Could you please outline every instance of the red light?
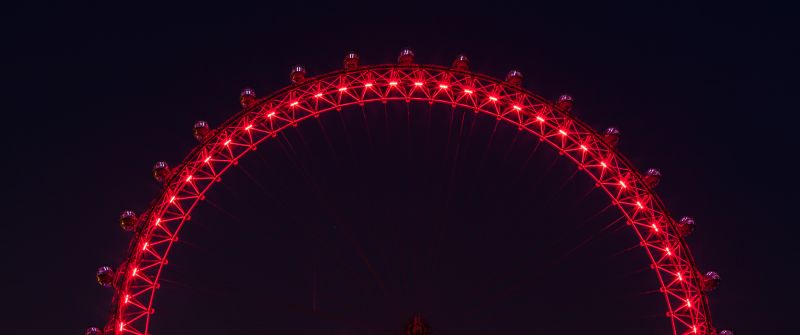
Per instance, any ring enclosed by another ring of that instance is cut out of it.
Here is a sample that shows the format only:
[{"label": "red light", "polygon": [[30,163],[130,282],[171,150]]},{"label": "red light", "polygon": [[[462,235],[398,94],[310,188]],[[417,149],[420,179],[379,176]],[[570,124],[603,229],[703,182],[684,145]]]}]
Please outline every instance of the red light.
[{"label": "red light", "polygon": [[[596,177],[591,183],[599,188],[608,188],[601,193],[608,192],[612,205],[620,206],[621,210],[631,215],[626,223],[637,232],[632,239],[654,249],[646,250],[654,260],[653,267],[664,280],[659,280],[662,291],[667,293],[668,314],[677,332],[685,332],[687,326],[696,333],[703,328],[702,334],[714,331],[704,317],[707,312],[705,295],[697,290],[698,276],[702,277],[690,263],[692,253],[682,245],[680,240],[671,240],[679,236],[673,235],[674,221],[657,206],[650,208],[649,187],[642,188],[640,184],[644,182],[640,175],[634,175],[638,180],[632,180],[631,192],[627,190],[626,180],[631,179],[626,175],[639,173],[630,171],[625,167],[627,160],[613,150],[599,149],[588,155],[588,145],[579,144],[578,149],[581,153],[576,152],[574,144],[583,141],[594,146],[596,140],[600,140],[597,134],[582,123],[567,117],[566,122],[576,121],[574,125],[564,123],[562,115],[551,122],[542,116],[556,109],[547,103],[540,105],[529,105],[526,99],[529,94],[523,91],[513,93],[516,97],[512,99],[503,89],[496,91],[490,87],[504,87],[502,82],[486,79],[480,76],[462,78],[462,71],[451,71],[444,67],[428,67],[421,65],[412,72],[392,66],[365,67],[350,72],[351,79],[363,78],[359,80],[346,80],[354,85],[354,92],[347,95],[354,95],[353,103],[357,102],[361,104],[385,102],[387,100],[427,100],[431,103],[440,103],[445,105],[464,106],[473,105],[475,110],[486,109],[486,99],[493,103],[488,109],[497,109],[497,116],[503,116],[504,120],[517,125],[520,131],[526,130],[539,139],[547,146],[551,145],[576,163],[578,168]],[[151,264],[157,266],[166,264],[166,257],[161,257],[162,250],[171,246],[177,239],[178,234],[176,230],[189,215],[188,213],[166,213],[165,227],[160,227],[161,217],[154,221],[150,215],[142,232],[155,235],[152,238],[156,246],[153,253],[149,253],[149,242],[140,242],[141,253],[135,256],[148,257],[141,262],[132,264],[135,268],[124,266],[121,272],[124,276],[132,276],[117,293],[116,302],[122,295],[125,305],[115,311],[110,324],[111,332],[123,334],[138,332],[139,324],[145,322],[134,319],[133,309],[124,310],[128,307],[135,308],[142,320],[149,319],[152,308],[139,298],[132,300],[132,295],[126,292],[134,292],[139,296],[139,289],[155,289],[159,284]],[[335,87],[343,82],[334,75],[304,83],[308,89],[304,92],[276,92],[276,109],[265,114],[261,110],[258,117],[267,116],[270,124],[268,128],[262,125],[256,132],[252,132],[253,123],[240,127],[243,121],[259,121],[264,119],[254,119],[246,113],[231,119],[224,124],[234,124],[240,130],[248,130],[247,136],[253,135],[273,137],[284,128],[300,121],[307,116],[315,116],[323,111],[331,110],[337,107],[326,103],[331,101],[327,97],[324,106],[316,106],[322,103],[317,100],[310,101],[309,97],[321,98],[331,94],[332,100],[343,95],[350,87]],[[185,184],[165,185],[170,188],[166,192],[174,194],[189,194],[191,196],[182,198],[182,202],[191,199],[201,200],[205,198],[199,189],[215,182],[223,171],[216,171],[223,167],[217,164],[236,162],[235,157],[227,158],[227,155],[208,169],[214,171],[202,172],[198,184],[194,184],[193,175],[184,175]],[[228,135],[215,134],[213,129],[209,134],[208,124],[200,124],[197,136],[202,141],[206,134],[217,135],[211,148],[200,148],[203,152],[211,154],[215,149],[228,151],[240,148],[255,148],[249,143],[259,139],[253,139],[237,144],[237,148],[231,148],[232,138],[222,142],[226,148],[216,147],[220,138]],[[417,97],[413,92],[427,92],[439,86],[439,94],[426,94],[428,98]],[[186,205],[176,203],[176,196],[169,196],[167,209]],[[460,81],[454,83],[453,92],[440,92],[449,89],[450,75],[454,75]],[[572,133],[564,128],[557,128],[556,125],[564,125],[576,130],[575,138],[565,139]],[[399,74],[403,77],[403,88],[397,88],[399,80],[384,81]],[[186,158],[203,161],[210,166],[211,156],[201,157],[194,156]],[[374,83],[362,81],[375,79],[379,82],[376,92],[367,92],[367,88],[374,87]],[[615,159],[614,167],[603,161],[597,162],[597,158],[606,158]],[[682,307],[676,303],[681,295],[690,297],[685,299],[686,307]],[[518,121],[509,119],[507,113],[517,110]],[[253,100],[251,93],[247,93],[249,100],[242,102],[259,101],[263,104],[267,104],[266,100],[260,99]],[[490,95],[492,91],[503,95],[504,101],[498,105],[499,97]],[[138,278],[138,265],[142,265],[145,272],[142,278]],[[303,98],[306,105],[296,111],[292,108],[299,106],[299,100]],[[271,121],[282,107],[281,120]],[[676,245],[679,253],[674,256],[669,245]],[[619,188],[613,189],[613,178],[618,178]],[[665,234],[660,234],[660,224],[665,221]],[[682,271],[687,271],[687,283],[683,284]],[[646,232],[646,222],[651,222],[651,232]],[[469,88],[465,85],[476,85],[481,92]],[[289,99],[290,110],[286,110],[284,103]],[[117,321],[119,330],[114,331],[113,321]],[[513,101],[525,103],[527,107],[513,104]],[[127,331],[127,321],[132,322],[131,331]],[[254,111],[258,106],[250,105],[249,111]],[[554,134],[560,134],[563,140],[559,141]],[[648,202],[647,211],[644,211],[644,201]],[[533,126],[534,122],[540,122],[540,128]],[[340,91],[340,96],[335,96],[334,89]],[[293,114],[308,109],[309,113]],[[155,199],[163,205],[163,197]],[[669,282],[668,277],[673,274],[673,283]],[[436,80],[448,80],[448,82],[440,82],[436,85]],[[467,95],[477,95],[473,98],[465,99]],[[149,222],[154,222],[154,228],[149,228]],[[313,89],[320,89],[317,94],[312,93]],[[663,251],[660,255],[656,252],[660,247]],[[397,89],[397,94],[390,93],[392,89]],[[596,166],[602,166],[601,171],[596,171]],[[412,79],[416,74],[420,75],[417,80]],[[624,163],[619,165],[617,159],[621,159]],[[409,84],[419,88],[415,91]],[[692,299],[698,299],[698,303],[693,303]],[[419,78],[432,81],[422,82]],[[460,96],[456,95],[459,91],[464,93]],[[640,195],[644,200],[636,200]],[[539,100],[533,96],[532,101]],[[386,88],[389,92],[381,92]],[[510,105],[513,110],[507,110]],[[631,203],[637,207],[631,208]],[[696,306],[699,310],[692,310]]]}]

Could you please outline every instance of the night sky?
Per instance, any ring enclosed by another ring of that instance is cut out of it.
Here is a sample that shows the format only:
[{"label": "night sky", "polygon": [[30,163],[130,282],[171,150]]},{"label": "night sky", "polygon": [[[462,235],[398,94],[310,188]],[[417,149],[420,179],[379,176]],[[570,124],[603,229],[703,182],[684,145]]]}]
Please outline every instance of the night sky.
[{"label": "night sky", "polygon": [[[154,161],[180,162],[196,143],[190,129],[198,119],[216,126],[238,111],[239,89],[251,85],[260,96],[286,86],[291,65],[303,64],[312,75],[339,69],[345,52],[357,51],[363,64],[393,63],[402,47],[414,49],[419,63],[449,65],[456,54],[467,54],[473,70],[500,78],[512,67],[524,72],[524,86],[548,98],[569,92],[576,100],[576,114],[595,128],[618,127],[623,133],[620,148],[640,170],[657,166],[665,176],[657,190],[673,216],[693,215],[699,227],[687,240],[701,270],[718,270],[723,283],[709,298],[715,327],[743,334],[767,334],[791,329],[797,311],[797,194],[794,90],[790,88],[798,41],[792,10],[764,2],[707,4],[643,3],[593,5],[552,1],[544,4],[375,2],[367,4],[286,2],[279,4],[239,2],[223,6],[193,3],[184,5],[86,4],[17,4],[2,10],[4,151],[3,251],[4,323],[8,333],[81,334],[86,327],[105,323],[113,291],[99,287],[93,277],[98,266],[122,263],[131,235],[121,230],[116,219],[124,208],[142,212],[160,189],[149,173]],[[196,211],[171,256],[157,298],[153,334],[275,334],[398,335],[411,315],[422,313],[438,335],[531,334],[663,334],[670,331],[657,281],[636,238],[585,175],[535,139],[493,119],[441,106],[393,104],[346,110],[311,121],[262,146],[228,174]]]}]

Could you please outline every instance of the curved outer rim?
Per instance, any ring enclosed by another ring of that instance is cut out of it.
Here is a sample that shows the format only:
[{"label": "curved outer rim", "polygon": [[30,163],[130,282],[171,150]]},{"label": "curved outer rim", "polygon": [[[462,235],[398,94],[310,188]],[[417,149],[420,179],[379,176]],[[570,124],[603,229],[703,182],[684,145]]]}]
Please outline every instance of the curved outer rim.
[{"label": "curved outer rim", "polygon": [[560,110],[547,100],[527,90],[481,74],[432,65],[376,65],[328,73],[279,90],[230,118],[217,128],[209,138],[193,149],[173,171],[160,194],[150,205],[129,247],[128,260],[119,267],[111,316],[106,326],[107,334],[149,334],[149,323],[159,279],[170,250],[184,223],[190,220],[190,213],[212,185],[245,154],[256,149],[261,142],[302,121],[325,112],[348,106],[391,101],[425,101],[450,105],[485,113],[510,123],[538,137],[575,163],[601,187],[625,216],[645,250],[657,275],[666,303],[674,334],[713,334],[707,299],[700,289],[700,275],[687,245],[677,231],[675,223],[658,197],[644,182],[641,175],[626,157],[604,142],[601,135],[570,113]]}]

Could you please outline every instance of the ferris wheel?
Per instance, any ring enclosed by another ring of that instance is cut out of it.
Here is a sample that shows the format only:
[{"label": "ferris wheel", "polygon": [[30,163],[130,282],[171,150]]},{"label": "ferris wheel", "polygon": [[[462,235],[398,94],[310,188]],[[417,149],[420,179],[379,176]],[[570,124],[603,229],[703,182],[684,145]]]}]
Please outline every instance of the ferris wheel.
[{"label": "ferris wheel", "polygon": [[295,65],[290,74],[291,85],[262,98],[257,97],[253,89],[243,88],[240,97],[242,110],[214,129],[204,120],[194,123],[193,134],[199,143],[179,164],[171,166],[165,162],[157,162],[152,169],[153,176],[162,186],[160,193],[140,215],[130,209],[122,212],[119,221],[123,230],[133,233],[125,262],[115,267],[103,266],[96,273],[97,281],[103,286],[115,289],[111,312],[106,326],[88,328],[85,335],[151,335],[151,318],[155,317],[155,297],[170,253],[182,230],[190,220],[193,211],[225,173],[262,143],[303,121],[319,117],[322,113],[371,104],[424,102],[447,105],[489,115],[529,133],[554,149],[594,181],[607,196],[607,201],[620,211],[650,262],[650,268],[655,272],[673,334],[709,334],[732,335],[730,331],[716,331],[712,325],[707,296],[721,281],[717,273],[699,271],[685,238],[694,230],[695,222],[691,217],[673,218],[654,191],[662,176],[658,169],[639,171],[616,147],[622,133],[613,127],[599,133],[572,114],[574,100],[568,95],[562,95],[553,103],[523,88],[523,74],[512,69],[502,81],[470,70],[468,57],[458,56],[449,67],[416,64],[412,50],[403,49],[396,64],[363,66],[355,52],[345,55],[343,69],[309,78],[304,67]]}]

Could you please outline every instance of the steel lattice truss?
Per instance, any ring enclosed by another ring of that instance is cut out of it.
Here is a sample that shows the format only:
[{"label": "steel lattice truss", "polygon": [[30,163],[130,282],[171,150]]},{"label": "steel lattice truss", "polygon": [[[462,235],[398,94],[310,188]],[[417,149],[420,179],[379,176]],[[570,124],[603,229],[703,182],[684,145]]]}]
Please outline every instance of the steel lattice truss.
[{"label": "steel lattice truss", "polygon": [[707,300],[701,289],[701,279],[688,248],[659,198],[645,183],[642,176],[626,158],[606,143],[598,133],[569,113],[558,109],[550,102],[517,86],[475,73],[436,66],[408,65],[383,65],[336,72],[306,80],[258,100],[255,105],[238,113],[214,131],[212,135],[196,148],[173,170],[161,193],[142,218],[142,223],[130,245],[129,258],[119,269],[112,314],[105,333],[147,335],[154,310],[154,299],[169,252],[196,205],[205,198],[204,194],[242,157],[281,131],[322,113],[349,106],[394,101],[422,101],[449,105],[485,113],[515,125],[546,142],[588,174],[608,195],[612,203],[621,211],[652,262],[675,334],[713,334]]}]

